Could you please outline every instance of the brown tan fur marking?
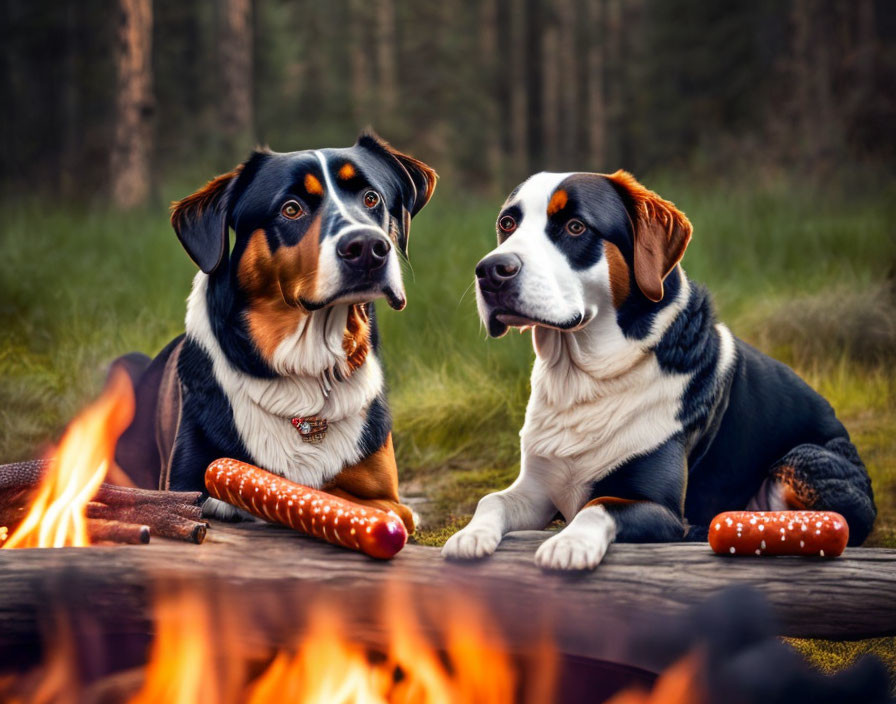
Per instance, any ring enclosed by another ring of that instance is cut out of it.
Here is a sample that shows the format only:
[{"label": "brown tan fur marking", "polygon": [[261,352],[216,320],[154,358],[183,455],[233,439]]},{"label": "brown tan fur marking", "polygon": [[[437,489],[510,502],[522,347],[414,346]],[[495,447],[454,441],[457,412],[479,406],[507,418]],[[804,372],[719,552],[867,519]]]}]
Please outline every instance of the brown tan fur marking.
[{"label": "brown tan fur marking", "polygon": [[369,351],[370,343],[370,328],[368,315],[364,305],[353,305],[349,311],[342,345],[346,356],[349,373],[353,372],[363,364]]},{"label": "brown tan fur marking", "polygon": [[314,195],[323,196],[324,192],[323,186],[318,178],[309,172],[304,179],[304,185],[307,192]]},{"label": "brown tan fur marking", "polygon": [[552,216],[561,210],[567,205],[568,199],[568,195],[566,191],[562,189],[558,189],[553,194],[548,204],[547,211],[548,216]]},{"label": "brown tan fur marking", "polygon": [[[320,221],[315,219],[299,243],[292,247],[280,247],[275,254],[271,253],[265,232],[260,229],[252,233],[244,253],[239,262],[237,277],[241,287],[249,297],[249,305],[245,315],[250,334],[259,352],[269,362],[279,344],[295,330],[305,311],[298,307],[298,297],[313,294],[317,274]],[[287,300],[297,305],[288,305]]]},{"label": "brown tan fur marking", "polygon": [[356,465],[344,469],[330,482],[322,488],[329,493],[359,503],[388,511],[394,511],[402,520],[411,534],[415,527],[412,511],[398,501],[398,477],[391,432],[382,447]]},{"label": "brown tan fur marking", "polygon": [[337,173],[337,177],[341,180],[346,181],[350,180],[355,177],[357,173],[355,167],[350,163],[346,162],[339,170]]},{"label": "brown tan fur marking", "polygon": [[790,509],[803,510],[813,508],[818,502],[818,493],[814,488],[800,478],[795,468],[787,465],[776,467],[772,474],[773,478],[781,485],[784,499]]},{"label": "brown tan fur marking", "polygon": [[627,191],[634,204],[637,215],[633,224],[634,238],[634,266],[635,280],[643,293],[650,301],[657,302],[663,299],[663,281],[680,261],[692,235],[692,226],[684,213],[677,209],[673,203],[662,198],[639,183],[630,173],[620,170],[606,177]]},{"label": "brown tan fur marking", "polygon": [[584,508],[601,505],[608,506],[617,505],[626,505],[639,502],[636,500],[626,499],[619,497],[604,496],[594,499],[585,504]]},{"label": "brown tan fur marking", "polygon": [[178,201],[172,202],[170,207],[171,213],[171,223],[176,230],[180,231],[184,219],[188,213],[193,217],[197,216],[209,207],[222,193],[234,178],[238,176],[242,169],[242,164],[230,172],[217,176],[196,192]]},{"label": "brown tan fur marking", "polygon": [[628,297],[630,292],[630,270],[625,260],[618,247],[611,242],[604,240],[604,256],[606,257],[608,264],[610,287],[614,306],[619,309]]}]

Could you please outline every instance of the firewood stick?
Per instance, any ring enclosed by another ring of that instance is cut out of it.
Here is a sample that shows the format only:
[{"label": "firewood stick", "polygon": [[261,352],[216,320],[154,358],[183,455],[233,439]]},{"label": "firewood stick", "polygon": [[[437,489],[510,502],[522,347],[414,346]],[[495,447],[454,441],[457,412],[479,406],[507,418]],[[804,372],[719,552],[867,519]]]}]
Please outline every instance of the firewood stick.
[{"label": "firewood stick", "polygon": [[158,536],[198,543],[202,543],[207,533],[207,524],[203,522],[189,519],[168,511],[167,507],[158,505],[112,506],[97,502],[90,502],[87,507],[87,514],[88,518],[109,519],[131,523],[144,524],[149,526],[152,533]]},{"label": "firewood stick", "polygon": [[150,526],[119,521],[94,518],[87,518],[87,526],[91,542],[108,542],[130,544],[147,544],[150,539]]},{"label": "firewood stick", "polygon": [[[203,499],[202,492],[178,492],[126,487],[103,483],[94,498],[98,501],[111,505],[124,504],[144,504],[148,503],[173,505],[179,508],[186,506],[200,506]],[[0,492],[32,488],[39,483],[50,461],[44,460],[32,461],[0,465]],[[181,510],[185,517],[190,518],[194,513]]]},{"label": "firewood stick", "polygon": [[0,491],[15,489],[29,488],[34,486],[39,482],[48,463],[46,460],[35,460],[33,461],[21,462],[10,464],[0,466]]},{"label": "firewood stick", "polygon": [[201,492],[165,491],[125,487],[103,483],[94,498],[98,501],[111,505],[132,503],[137,504],[156,504],[190,506],[200,506],[204,497]]}]

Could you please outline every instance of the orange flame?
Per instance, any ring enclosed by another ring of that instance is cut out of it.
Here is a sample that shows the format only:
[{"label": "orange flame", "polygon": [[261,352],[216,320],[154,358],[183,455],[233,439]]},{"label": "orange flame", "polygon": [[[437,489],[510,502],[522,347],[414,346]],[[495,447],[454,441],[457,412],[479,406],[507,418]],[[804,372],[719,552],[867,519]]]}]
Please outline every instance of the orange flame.
[{"label": "orange flame", "polygon": [[[514,667],[501,639],[497,636],[484,611],[455,599],[443,605],[440,623],[445,624],[442,648],[434,644],[436,638],[425,635],[418,615],[409,609],[410,599],[397,601],[391,592],[385,602],[394,606],[385,610],[386,646],[375,654],[348,636],[345,621],[336,606],[321,600],[309,606],[309,623],[295,646],[267,654],[259,671],[257,655],[242,651],[241,639],[246,639],[246,629],[230,628],[219,620],[223,614],[235,612],[212,601],[200,590],[183,588],[163,595],[156,604],[156,633],[142,687],[128,704],[144,704],[163,701],[178,704],[244,703],[249,704],[453,704],[468,702],[475,704],[510,704],[516,700],[517,684]],[[553,678],[554,649],[542,651],[546,671]],[[259,673],[254,677],[242,676],[248,671]],[[539,693],[551,690],[541,685]]]},{"label": "orange flame", "polygon": [[698,652],[693,652],[672,665],[658,677],[651,692],[645,692],[635,689],[629,689],[614,696],[607,704],[705,704],[707,700],[701,680],[701,666],[703,661]]},{"label": "orange flame", "polygon": [[114,452],[117,440],[130,423],[134,412],[134,398],[131,384],[125,372],[117,369],[111,376],[102,395],[78,415],[70,424],[38,488],[28,513],[15,531],[1,546],[7,548],[86,546],[90,544],[85,510],[89,501],[96,493],[114,462]]}]

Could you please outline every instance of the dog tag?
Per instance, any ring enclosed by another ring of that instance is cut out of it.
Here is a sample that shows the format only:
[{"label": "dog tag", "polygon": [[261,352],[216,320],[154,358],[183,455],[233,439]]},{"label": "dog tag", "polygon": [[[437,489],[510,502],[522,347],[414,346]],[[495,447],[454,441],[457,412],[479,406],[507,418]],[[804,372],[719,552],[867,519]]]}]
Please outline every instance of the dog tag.
[{"label": "dog tag", "polygon": [[315,444],[320,443],[324,438],[327,432],[328,426],[327,420],[315,416],[305,418],[299,417],[292,418],[291,422],[298,432],[304,442]]}]

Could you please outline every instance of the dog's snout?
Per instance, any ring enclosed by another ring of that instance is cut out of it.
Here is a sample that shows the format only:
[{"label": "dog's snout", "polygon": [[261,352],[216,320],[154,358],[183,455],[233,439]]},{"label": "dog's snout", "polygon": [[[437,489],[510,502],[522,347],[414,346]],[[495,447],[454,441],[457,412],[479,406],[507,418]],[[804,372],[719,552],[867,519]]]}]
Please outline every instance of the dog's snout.
[{"label": "dog's snout", "polygon": [[481,288],[494,291],[502,287],[505,283],[518,275],[522,267],[522,260],[516,254],[499,254],[486,257],[477,266],[475,272]]},{"label": "dog's snout", "polygon": [[385,264],[391,248],[391,243],[383,237],[366,233],[360,233],[352,236],[344,237],[337,246],[336,251],[338,256],[347,264],[353,268],[366,271],[379,269]]}]

